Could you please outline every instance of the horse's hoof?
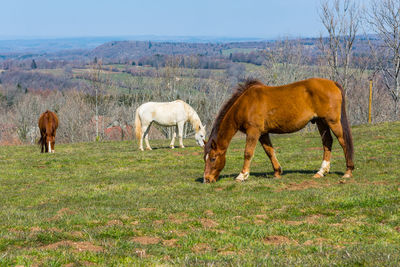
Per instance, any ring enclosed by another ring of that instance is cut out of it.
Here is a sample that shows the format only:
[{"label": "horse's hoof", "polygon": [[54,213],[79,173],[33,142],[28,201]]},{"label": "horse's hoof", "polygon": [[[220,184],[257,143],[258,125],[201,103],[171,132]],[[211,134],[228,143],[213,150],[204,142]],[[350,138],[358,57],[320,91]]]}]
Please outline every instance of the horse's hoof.
[{"label": "horse's hoof", "polygon": [[174,146],[170,146],[171,150],[172,149],[176,148]]},{"label": "horse's hoof", "polygon": [[146,150],[152,150],[152,148],[148,147],[147,146]]},{"label": "horse's hoof", "polygon": [[180,148],[185,148],[185,146],[180,146]]},{"label": "horse's hoof", "polygon": [[315,178],[320,178],[325,177],[319,173],[317,173],[312,177]]},{"label": "horse's hoof", "polygon": [[352,174],[350,173],[346,173],[341,177],[344,178],[351,178],[352,176]]},{"label": "horse's hoof", "polygon": [[275,171],[274,172],[274,178],[280,179],[282,174],[283,174],[283,170],[282,167],[279,167],[279,169]]},{"label": "horse's hoof", "polygon": [[239,182],[242,182],[248,179],[249,175],[249,173],[247,172],[245,173],[241,173],[237,176],[235,180]]}]

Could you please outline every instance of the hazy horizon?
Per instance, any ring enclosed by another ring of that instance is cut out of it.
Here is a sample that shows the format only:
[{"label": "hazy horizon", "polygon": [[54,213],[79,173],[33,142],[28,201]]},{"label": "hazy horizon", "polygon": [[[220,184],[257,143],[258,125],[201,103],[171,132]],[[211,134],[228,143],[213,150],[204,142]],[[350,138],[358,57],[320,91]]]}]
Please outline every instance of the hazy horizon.
[{"label": "hazy horizon", "polygon": [[0,18],[0,40],[24,39],[85,38],[135,36],[191,37],[266,39],[308,37],[316,37],[323,33],[323,27],[319,17],[318,10],[320,0],[302,0],[264,1],[260,0],[240,1],[233,1],[223,0],[217,1],[207,0],[199,2],[190,2],[181,0],[165,1],[158,0],[150,2],[121,0],[115,1],[95,0],[59,2],[48,0],[29,1],[25,0],[15,0],[2,3],[3,14]]}]

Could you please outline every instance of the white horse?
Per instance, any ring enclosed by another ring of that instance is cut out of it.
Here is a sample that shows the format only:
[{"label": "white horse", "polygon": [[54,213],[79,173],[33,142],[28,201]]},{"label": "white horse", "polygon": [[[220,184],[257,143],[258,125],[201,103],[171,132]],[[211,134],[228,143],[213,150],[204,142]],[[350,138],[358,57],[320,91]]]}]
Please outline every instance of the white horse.
[{"label": "white horse", "polygon": [[183,135],[183,130],[185,122],[189,121],[192,125],[193,129],[195,132],[195,138],[199,146],[204,146],[204,142],[206,134],[205,128],[202,124],[198,115],[193,108],[182,100],[178,100],[171,102],[149,102],[143,104],[137,108],[135,118],[135,129],[136,137],[139,141],[139,149],[143,151],[143,137],[145,140],[147,150],[151,150],[148,140],[148,134],[152,121],[163,126],[175,126],[176,128],[171,139],[170,147],[174,149],[174,145],[177,132],[178,133],[180,148],[184,147],[182,139]]}]

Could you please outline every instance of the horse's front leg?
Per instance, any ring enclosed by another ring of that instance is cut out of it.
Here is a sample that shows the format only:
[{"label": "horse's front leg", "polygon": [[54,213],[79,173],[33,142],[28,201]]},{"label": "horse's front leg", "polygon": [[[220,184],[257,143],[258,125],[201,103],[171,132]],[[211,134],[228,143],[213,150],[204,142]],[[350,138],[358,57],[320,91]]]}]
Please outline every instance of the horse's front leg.
[{"label": "horse's front leg", "polygon": [[260,136],[260,132],[258,129],[252,128],[247,130],[246,135],[247,133],[246,139],[246,143],[244,155],[244,162],[243,167],[241,172],[236,178],[236,180],[241,182],[247,179],[248,179],[250,171],[250,166],[251,162],[257,142]]},{"label": "horse's front leg", "polygon": [[280,178],[282,173],[283,173],[282,168],[279,163],[276,157],[274,149],[272,143],[270,139],[269,134],[265,134],[260,136],[259,140],[264,149],[264,150],[270,159],[271,162],[274,170],[274,177],[276,178]]},{"label": "horse's front leg", "polygon": [[176,133],[178,130],[176,126],[172,135],[172,139],[170,144],[170,148],[173,149],[174,149],[174,145],[176,136]]},{"label": "horse's front leg", "polygon": [[184,122],[180,122],[177,124],[178,130],[179,144],[181,148],[184,148],[183,141],[183,130],[185,122],[183,121]]}]

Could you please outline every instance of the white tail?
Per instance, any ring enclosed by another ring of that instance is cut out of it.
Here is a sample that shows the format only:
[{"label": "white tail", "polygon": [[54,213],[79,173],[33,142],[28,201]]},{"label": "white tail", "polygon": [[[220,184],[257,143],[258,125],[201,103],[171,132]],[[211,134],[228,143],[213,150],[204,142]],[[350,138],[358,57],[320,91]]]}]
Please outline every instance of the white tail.
[{"label": "white tail", "polygon": [[139,107],[136,111],[135,118],[135,132],[136,138],[140,143],[140,139],[142,134],[141,125],[141,121],[139,115]]}]

